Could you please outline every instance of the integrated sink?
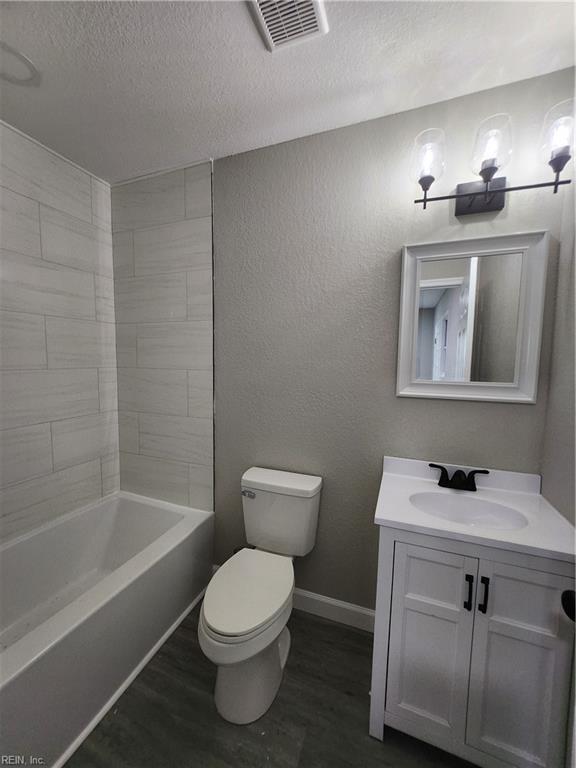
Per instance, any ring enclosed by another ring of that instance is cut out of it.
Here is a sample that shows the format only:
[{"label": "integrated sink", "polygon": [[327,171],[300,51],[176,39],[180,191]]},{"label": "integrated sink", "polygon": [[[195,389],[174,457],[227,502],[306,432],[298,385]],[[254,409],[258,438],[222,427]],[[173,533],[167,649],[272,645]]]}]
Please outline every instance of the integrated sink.
[{"label": "integrated sink", "polygon": [[415,508],[432,516],[476,528],[507,530],[521,529],[528,525],[528,519],[520,512],[510,507],[497,503],[460,494],[431,492],[421,492],[410,495],[409,500]]}]

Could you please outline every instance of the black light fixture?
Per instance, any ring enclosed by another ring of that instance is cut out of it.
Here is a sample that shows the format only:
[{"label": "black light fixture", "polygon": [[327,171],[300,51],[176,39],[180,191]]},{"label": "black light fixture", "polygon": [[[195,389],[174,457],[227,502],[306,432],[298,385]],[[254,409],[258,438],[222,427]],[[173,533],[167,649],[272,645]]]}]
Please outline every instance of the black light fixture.
[{"label": "black light fixture", "polygon": [[508,162],[512,154],[512,137],[510,117],[506,114],[497,114],[485,119],[478,128],[472,160],[472,170],[481,177],[481,181],[457,184],[456,194],[428,198],[428,192],[432,184],[439,176],[428,169],[444,164],[444,143],[443,132],[439,129],[424,131],[416,137],[414,151],[418,181],[424,193],[423,197],[414,201],[426,208],[428,203],[456,199],[455,216],[498,211],[504,209],[506,193],[529,189],[552,187],[555,194],[560,186],[570,184],[572,180],[560,180],[560,174],[572,156],[574,116],[573,100],[567,100],[550,109],[544,121],[541,143],[541,151],[546,162],[556,174],[554,181],[527,185],[506,187],[506,177],[496,175]]}]

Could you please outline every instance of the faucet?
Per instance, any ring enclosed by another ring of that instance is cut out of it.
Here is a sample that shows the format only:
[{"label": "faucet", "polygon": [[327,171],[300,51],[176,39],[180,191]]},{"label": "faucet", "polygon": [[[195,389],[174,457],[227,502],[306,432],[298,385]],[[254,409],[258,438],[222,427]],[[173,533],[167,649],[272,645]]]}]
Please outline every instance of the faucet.
[{"label": "faucet", "polygon": [[475,480],[475,474],[489,474],[489,470],[472,470],[467,474],[461,469],[457,469],[450,479],[446,466],[430,463],[429,467],[441,470],[440,478],[438,484],[441,487],[474,492],[477,491]]}]

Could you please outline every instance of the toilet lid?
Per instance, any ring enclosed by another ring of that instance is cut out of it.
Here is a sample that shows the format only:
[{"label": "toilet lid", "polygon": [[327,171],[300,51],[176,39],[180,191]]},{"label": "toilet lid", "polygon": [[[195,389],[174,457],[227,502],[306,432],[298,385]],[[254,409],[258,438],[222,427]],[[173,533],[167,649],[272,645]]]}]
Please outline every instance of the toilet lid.
[{"label": "toilet lid", "polygon": [[291,558],[254,549],[242,549],[218,569],[207,588],[203,605],[203,615],[208,626],[215,632],[222,635],[236,636],[250,633],[268,624],[281,612],[292,595],[294,584],[294,576]]}]

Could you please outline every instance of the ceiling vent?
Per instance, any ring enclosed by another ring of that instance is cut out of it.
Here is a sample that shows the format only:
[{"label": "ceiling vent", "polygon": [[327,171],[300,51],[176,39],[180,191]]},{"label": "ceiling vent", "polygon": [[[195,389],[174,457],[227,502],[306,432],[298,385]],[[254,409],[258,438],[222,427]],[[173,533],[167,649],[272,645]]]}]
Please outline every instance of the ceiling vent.
[{"label": "ceiling vent", "polygon": [[265,42],[271,52],[327,33],[328,29],[323,0],[251,0],[250,4],[254,12],[254,15]]}]

